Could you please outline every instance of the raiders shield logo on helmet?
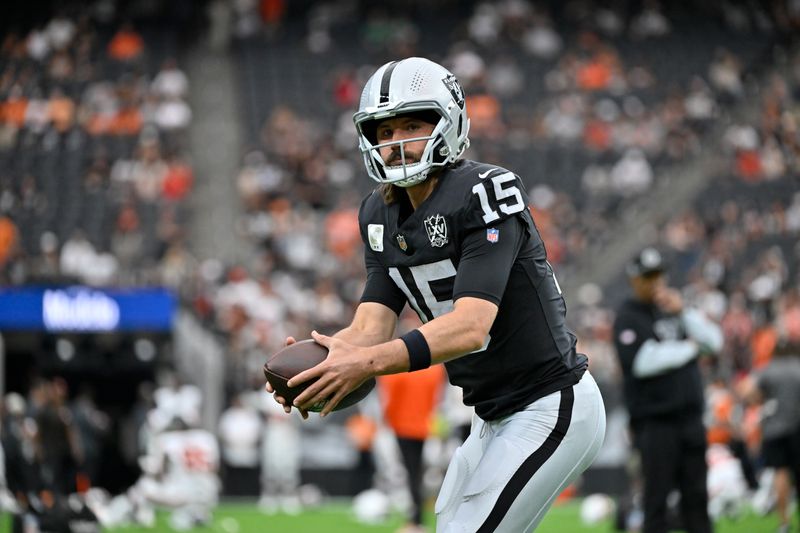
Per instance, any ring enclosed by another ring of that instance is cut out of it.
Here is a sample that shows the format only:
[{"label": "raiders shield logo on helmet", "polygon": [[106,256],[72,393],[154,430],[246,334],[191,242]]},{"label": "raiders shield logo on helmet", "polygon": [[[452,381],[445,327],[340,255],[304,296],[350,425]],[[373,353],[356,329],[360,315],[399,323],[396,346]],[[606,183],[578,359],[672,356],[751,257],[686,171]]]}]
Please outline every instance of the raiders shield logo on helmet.
[{"label": "raiders shield logo on helmet", "polygon": [[452,95],[454,100],[458,105],[462,110],[464,107],[465,100],[463,91],[457,79],[454,75],[450,74],[442,80],[445,85],[448,89]]}]

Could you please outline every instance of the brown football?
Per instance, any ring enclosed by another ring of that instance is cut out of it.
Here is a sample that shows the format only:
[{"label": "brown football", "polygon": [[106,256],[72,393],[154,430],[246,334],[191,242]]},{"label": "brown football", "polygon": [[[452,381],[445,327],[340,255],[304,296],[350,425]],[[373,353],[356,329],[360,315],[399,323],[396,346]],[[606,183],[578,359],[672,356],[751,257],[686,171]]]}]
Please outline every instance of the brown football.
[{"label": "brown football", "polygon": [[[291,388],[287,386],[287,381],[296,375],[316,365],[325,360],[328,354],[328,349],[311,339],[307,339],[287,346],[272,355],[264,365],[264,373],[267,380],[278,395],[283,397],[289,405],[293,403],[294,399],[317,380],[311,380]],[[365,398],[374,387],[376,383],[375,378],[370,378],[342,399],[333,411],[337,411],[351,406]],[[315,412],[319,412],[324,408],[325,402],[319,402],[309,410]]]}]

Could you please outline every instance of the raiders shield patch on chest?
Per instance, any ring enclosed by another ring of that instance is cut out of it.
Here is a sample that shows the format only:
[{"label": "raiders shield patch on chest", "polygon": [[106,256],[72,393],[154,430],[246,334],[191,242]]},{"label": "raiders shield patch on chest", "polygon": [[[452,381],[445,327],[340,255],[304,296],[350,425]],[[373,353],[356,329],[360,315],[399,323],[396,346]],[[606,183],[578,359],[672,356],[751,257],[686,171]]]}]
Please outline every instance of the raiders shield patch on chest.
[{"label": "raiders shield patch on chest", "polygon": [[432,247],[442,247],[448,242],[447,233],[447,228],[445,218],[439,214],[436,214],[424,219],[424,226]]}]

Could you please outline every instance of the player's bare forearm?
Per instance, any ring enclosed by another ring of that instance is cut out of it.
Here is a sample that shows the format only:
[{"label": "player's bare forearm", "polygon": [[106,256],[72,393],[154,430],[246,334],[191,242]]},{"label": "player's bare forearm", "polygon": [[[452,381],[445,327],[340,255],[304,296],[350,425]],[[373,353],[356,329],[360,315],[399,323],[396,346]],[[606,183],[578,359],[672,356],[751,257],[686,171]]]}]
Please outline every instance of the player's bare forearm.
[{"label": "player's bare forearm", "polygon": [[419,328],[425,337],[431,349],[432,363],[439,363],[468,354],[483,348],[492,325],[497,314],[498,308],[494,303],[482,299],[470,297],[465,297],[457,300],[453,311],[443,315],[425,324]]},{"label": "player's bare forearm", "polygon": [[[380,314],[384,310],[391,312],[387,307],[377,304],[376,308],[362,304],[357,311],[353,324],[332,338],[312,331],[313,339],[330,350],[326,360],[312,368],[304,371],[289,380],[288,384],[291,388],[314,378],[319,378],[295,399],[294,406],[306,409],[320,401],[331,398],[322,412],[323,417],[346,395],[372,376],[405,372],[409,370],[409,354],[405,343],[401,338],[366,346],[347,339],[351,335],[361,341],[390,336],[389,323],[394,330],[395,321],[377,320],[369,312],[374,311]],[[482,349],[497,312],[497,305],[477,298],[462,298],[457,301],[454,310],[431,321],[419,328],[428,343],[431,353],[431,363],[436,364]]]},{"label": "player's bare forearm", "polygon": [[349,326],[334,334],[332,337],[343,340],[348,343],[358,346],[366,347],[380,344],[389,340],[385,335],[375,332],[370,332],[358,330]]},{"label": "player's bare forearm", "polygon": [[[477,298],[466,297],[458,300],[453,311],[442,315],[423,325],[419,329],[429,346],[431,353],[431,364],[438,364],[473,352],[483,348],[497,312],[497,306],[489,301]],[[405,343],[401,340],[397,339],[373,348],[376,352],[373,364],[377,374],[389,374],[407,371],[409,367],[409,358]]]},{"label": "player's bare forearm", "polygon": [[393,311],[387,307],[373,302],[366,302],[359,305],[350,325],[336,333],[333,337],[357,346],[374,346],[389,341],[393,336],[397,321],[397,317]]}]

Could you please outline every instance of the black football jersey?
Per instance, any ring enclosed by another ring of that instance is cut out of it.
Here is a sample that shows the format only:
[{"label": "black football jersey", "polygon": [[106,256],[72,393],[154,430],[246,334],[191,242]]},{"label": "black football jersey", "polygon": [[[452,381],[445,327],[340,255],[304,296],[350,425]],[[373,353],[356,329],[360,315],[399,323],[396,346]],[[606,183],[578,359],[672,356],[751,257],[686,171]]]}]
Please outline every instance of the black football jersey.
[{"label": "black football jersey", "polygon": [[638,378],[633,375],[633,363],[640,349],[647,340],[668,341],[684,340],[688,337],[680,315],[666,314],[654,305],[630,298],[625,300],[618,310],[614,326],[615,345],[623,373],[625,398],[632,424],[648,417],[680,416],[702,413],[704,408],[703,380],[697,358],[693,359],[682,366],[652,377]]},{"label": "black football jersey", "polygon": [[361,301],[381,303],[400,313],[407,302],[425,323],[452,310],[456,299],[465,296],[482,298],[498,304],[499,310],[483,349],[445,363],[451,383],[462,388],[465,404],[474,406],[481,419],[493,420],[517,411],[539,398],[577,383],[587,368],[587,357],[576,352],[576,339],[565,324],[566,306],[552,269],[547,260],[545,248],[526,203],[526,193],[519,177],[503,168],[463,159],[442,171],[430,196],[414,211],[404,194],[399,201],[386,205],[377,189],[360,205],[359,222],[364,243],[367,281]]}]

